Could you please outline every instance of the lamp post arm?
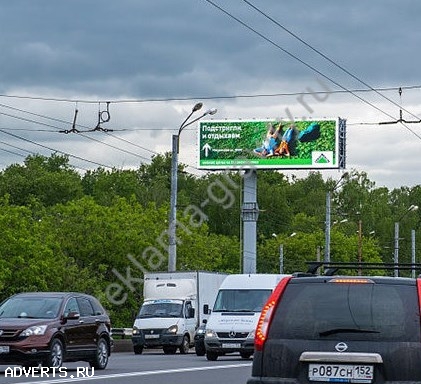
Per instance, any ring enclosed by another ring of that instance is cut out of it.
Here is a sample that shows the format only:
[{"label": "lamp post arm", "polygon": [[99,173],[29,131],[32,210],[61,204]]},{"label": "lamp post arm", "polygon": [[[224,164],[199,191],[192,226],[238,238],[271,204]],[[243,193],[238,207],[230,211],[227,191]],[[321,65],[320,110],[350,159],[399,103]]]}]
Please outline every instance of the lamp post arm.
[{"label": "lamp post arm", "polygon": [[178,134],[179,136],[181,132],[185,127],[186,126],[192,124],[190,123],[186,124],[187,122],[193,114],[195,112],[201,109],[203,105],[200,101],[199,103],[195,104],[190,113],[185,119],[180,126],[178,130]]},{"label": "lamp post arm", "polygon": [[218,110],[214,108],[206,111],[201,115],[198,117],[187,123],[186,124],[187,121],[191,116],[193,112],[188,116],[180,127],[178,131],[178,136],[177,134],[178,139],[177,148],[177,152],[178,154],[179,146],[179,138],[181,133],[183,129],[193,124],[207,115],[212,115],[216,113],[217,111]]},{"label": "lamp post arm", "polygon": [[180,126],[178,130],[178,134],[177,135],[179,136],[181,132],[185,127],[186,126],[190,124],[186,124],[187,122],[193,114],[194,113],[193,109],[183,122]]},{"label": "lamp post arm", "polygon": [[193,124],[204,117],[208,115],[214,115],[217,111],[217,109],[212,109],[205,111],[203,114],[196,118],[186,124],[187,119],[183,124],[182,124],[179,130],[179,135],[183,129]]}]

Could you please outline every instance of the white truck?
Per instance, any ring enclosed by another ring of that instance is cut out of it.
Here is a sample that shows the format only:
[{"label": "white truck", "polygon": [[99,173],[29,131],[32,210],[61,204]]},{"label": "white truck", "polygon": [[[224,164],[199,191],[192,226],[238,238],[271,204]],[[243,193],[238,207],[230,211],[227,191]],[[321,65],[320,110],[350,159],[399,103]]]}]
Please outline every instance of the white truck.
[{"label": "white truck", "polygon": [[133,325],[132,341],[135,354],[141,354],[144,348],[163,348],[164,354],[175,354],[178,348],[181,354],[188,353],[190,347],[194,345],[194,334],[196,329],[203,321],[209,317],[209,308],[213,305],[220,286],[227,274],[200,271],[191,271],[187,272],[158,272],[144,274],[144,300]]},{"label": "white truck", "polygon": [[220,356],[230,353],[239,352],[242,358],[249,358],[254,352],[254,335],[258,320],[263,307],[272,292],[280,280],[287,275],[273,274],[236,274],[227,276],[221,285],[210,316],[207,320],[204,341],[207,360],[214,361]]}]

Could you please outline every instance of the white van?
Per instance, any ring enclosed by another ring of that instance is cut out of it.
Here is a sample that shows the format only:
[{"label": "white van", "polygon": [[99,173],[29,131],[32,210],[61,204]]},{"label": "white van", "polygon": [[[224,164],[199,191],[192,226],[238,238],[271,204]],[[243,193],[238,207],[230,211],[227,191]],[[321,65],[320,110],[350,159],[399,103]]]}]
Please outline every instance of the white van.
[{"label": "white van", "polygon": [[217,360],[218,356],[224,355],[228,353],[239,352],[242,358],[248,358],[254,353],[254,334],[259,317],[263,307],[273,290],[281,279],[288,275],[272,274],[236,274],[227,276],[221,285],[211,314],[206,324],[206,331],[204,341],[207,359],[213,361]]},{"label": "white van", "polygon": [[132,343],[135,354],[141,354],[144,348],[162,348],[165,354],[175,354],[178,348],[181,354],[188,353],[190,347],[194,345],[194,334],[199,325],[208,317],[208,308],[215,300],[218,290],[226,275],[218,273],[201,271],[181,271],[179,272],[153,272],[145,274],[144,281],[144,300],[133,325]]}]

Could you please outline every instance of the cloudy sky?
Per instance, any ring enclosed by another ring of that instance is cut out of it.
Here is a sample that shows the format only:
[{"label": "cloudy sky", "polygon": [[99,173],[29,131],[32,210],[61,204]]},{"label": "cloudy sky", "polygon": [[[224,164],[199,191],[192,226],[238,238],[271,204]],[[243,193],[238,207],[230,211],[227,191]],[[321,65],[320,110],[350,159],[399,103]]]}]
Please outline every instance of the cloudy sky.
[{"label": "cloudy sky", "polygon": [[[203,109],[217,108],[216,120],[234,119],[343,118],[347,120],[347,170],[365,171],[377,187],[395,188],[420,185],[421,123],[378,124],[400,120],[400,109],[404,121],[419,121],[421,116],[420,22],[421,2],[417,0],[296,0],[121,0],[117,1],[93,0],[0,0],[0,169],[22,161],[31,153],[50,155],[53,151],[69,154],[71,164],[82,171],[99,167],[127,168],[150,162],[151,156],[171,150],[171,138],[197,101],[204,103]],[[192,125],[181,134],[180,161],[188,165],[191,173],[202,174],[196,170],[196,126]],[[340,177],[340,171],[323,171],[326,176]],[[76,110],[76,133],[59,133],[72,130]],[[111,131],[86,132],[96,127]]]}]

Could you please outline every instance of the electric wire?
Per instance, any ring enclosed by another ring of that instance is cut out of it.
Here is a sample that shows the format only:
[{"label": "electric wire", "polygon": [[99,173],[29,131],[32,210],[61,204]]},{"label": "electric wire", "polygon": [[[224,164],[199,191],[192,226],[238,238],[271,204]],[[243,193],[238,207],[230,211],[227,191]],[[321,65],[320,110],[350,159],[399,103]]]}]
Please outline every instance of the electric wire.
[{"label": "electric wire", "polygon": [[[123,149],[108,143],[104,142],[83,134],[84,133],[93,132],[93,130],[88,127],[78,124],[77,127],[81,127],[87,130],[81,132],[77,131],[78,135],[85,138],[99,143],[122,152],[126,153],[145,160],[149,162],[151,159],[133,152]],[[30,114],[30,115],[50,120],[68,125],[70,124],[70,122],[60,119],[55,118],[48,116],[35,113],[3,104],[0,104],[0,107],[8,108],[22,113]],[[48,130],[35,130],[37,131],[58,132],[63,133],[59,127],[55,126],[31,119],[29,119],[18,116],[0,112],[0,114],[13,118],[36,124],[52,127],[57,129],[56,131]],[[135,146],[139,148],[150,152],[158,156],[158,152],[153,151],[129,141],[118,137],[118,136],[113,135],[106,131],[103,132],[109,136]],[[188,164],[187,166],[196,170],[201,171],[197,168]],[[34,129],[29,131],[35,131]]]},{"label": "electric wire", "polygon": [[0,144],[3,144],[11,147],[15,149],[16,149],[32,154],[34,154],[34,152],[28,150],[14,145],[3,141],[0,141]]},{"label": "electric wire", "polygon": [[[37,121],[32,119],[29,119],[22,117],[2,112],[0,114],[4,115],[8,117],[35,124],[42,125],[58,129],[54,131],[48,130],[36,130],[39,131],[53,132],[57,133],[60,128],[56,126],[42,122]],[[114,149],[115,149],[145,160],[150,161],[150,159],[130,151],[125,150],[117,147],[108,143],[102,142],[98,140],[88,136],[79,133],[79,135],[89,140],[95,141]],[[58,122],[68,124],[70,123],[66,121],[59,119],[54,118],[49,116],[43,115],[38,114],[20,109],[9,106],[2,104],[0,104],[1,107],[8,108],[17,111],[46,119],[49,119]]]},{"label": "electric wire", "polygon": [[3,148],[0,148],[1,151],[15,155],[21,157],[25,158],[26,156],[22,154],[20,154],[16,152]]},{"label": "electric wire", "polygon": [[155,155],[159,155],[159,153],[155,151],[149,149],[141,146],[128,140],[121,138],[113,134],[111,134],[108,132],[106,132],[106,136],[107,135],[121,141],[132,145],[136,147],[149,152]]},{"label": "electric wire", "polygon": [[57,152],[65,155],[69,157],[93,164],[104,168],[113,169],[113,167],[106,165],[80,157],[76,155],[70,154],[66,152],[49,147],[39,143],[35,142],[32,140],[25,138],[22,137],[9,132],[3,131],[5,130],[0,129],[0,132],[26,142],[28,142],[32,144],[49,150],[53,152]]},{"label": "electric wire", "polygon": [[150,158],[145,157],[130,151],[126,150],[122,148],[117,147],[111,144],[107,143],[86,135],[87,134],[82,133],[78,133],[78,136],[80,136],[91,140],[101,144],[120,151],[134,156],[145,160],[150,161]]},{"label": "electric wire", "polygon": [[[364,103],[375,109],[385,115],[393,119],[395,117],[378,107],[369,101],[361,97],[356,93],[342,85],[313,66],[287,50],[281,46],[246,23],[210,0],[204,0],[219,10],[223,13],[254,33],[290,57],[294,59],[324,78],[355,97]],[[421,136],[419,135],[408,126],[402,123],[404,127],[419,139],[421,140]]]},{"label": "electric wire", "polygon": [[[323,91],[313,91],[289,92],[254,94],[227,95],[201,96],[178,97],[168,98],[154,98],[132,99],[106,99],[112,104],[151,103],[191,101],[202,100],[217,100],[230,99],[276,97],[294,97],[302,95],[333,94],[346,94],[351,91],[355,93],[381,92],[398,91],[400,87],[403,90],[408,90],[421,89],[421,85],[410,85],[406,86],[380,87],[369,89],[352,89],[348,90],[344,89],[329,90]],[[4,94],[0,94],[0,97],[7,98],[28,99],[28,100],[56,102],[96,104],[106,102],[103,100],[61,98],[49,98],[37,96],[28,96]]]},{"label": "electric wire", "polygon": [[264,12],[253,4],[248,0],[241,0],[269,20],[310,49],[344,72],[345,73],[365,86],[370,90],[373,91],[383,98],[391,103],[396,106],[403,109],[407,113],[416,118],[419,119],[419,117],[407,110],[401,107],[401,103],[397,103],[374,88],[365,81],[355,75],[343,66],[339,64],[318,49],[314,47],[301,38],[276,20]]}]

